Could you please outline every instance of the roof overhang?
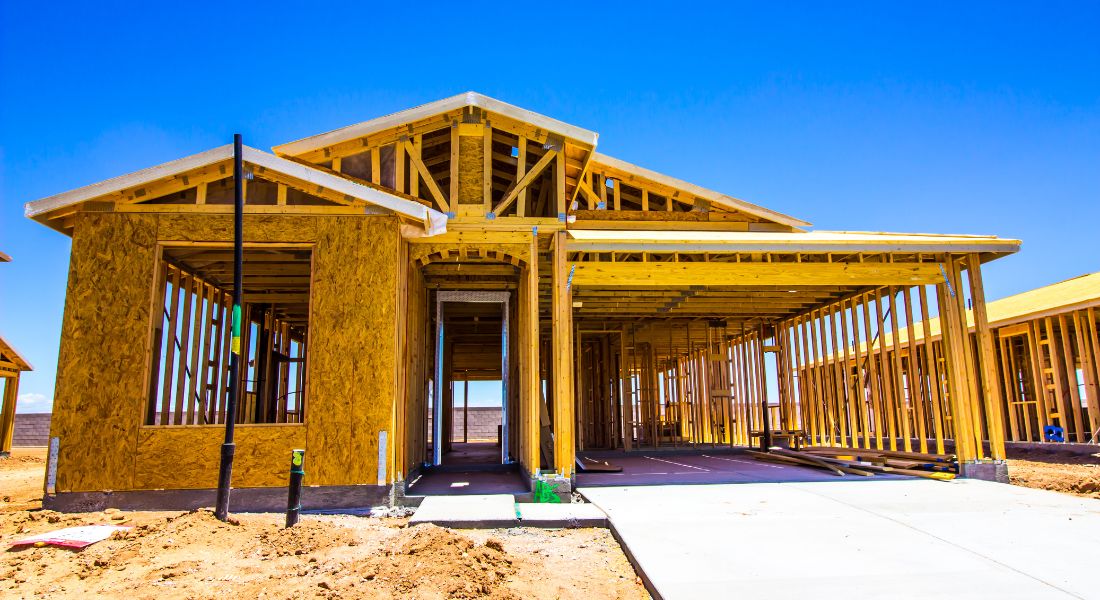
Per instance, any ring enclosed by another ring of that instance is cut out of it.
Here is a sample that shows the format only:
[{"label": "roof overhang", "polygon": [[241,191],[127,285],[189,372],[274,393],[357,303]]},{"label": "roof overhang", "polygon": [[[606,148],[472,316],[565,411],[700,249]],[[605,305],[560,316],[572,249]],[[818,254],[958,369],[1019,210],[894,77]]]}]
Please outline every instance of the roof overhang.
[{"label": "roof overhang", "polygon": [[593,165],[603,165],[609,168],[629,173],[641,178],[650,180],[665,186],[683,190],[689,193],[724,207],[795,228],[810,227],[811,223],[706,188],[644,168],[598,152],[593,154],[592,161]]},{"label": "roof overhang", "polygon": [[[423,225],[425,236],[446,232],[447,215],[413,201],[331,174],[309,166],[245,146],[241,158],[247,164],[277,172],[306,184],[322,187],[366,203],[372,207],[404,217]],[[96,201],[124,191],[176,176],[233,158],[233,146],[230,144],[125,175],[31,202],[25,205],[25,216],[48,225],[52,215],[60,211],[66,211],[86,202]]]},{"label": "roof overhang", "polygon": [[280,156],[299,156],[309,152],[411,123],[470,106],[505,116],[595,147],[598,137],[596,133],[471,91],[360,123],[273,147],[273,151]]},{"label": "roof overhang", "polygon": [[32,371],[34,367],[0,335],[0,373],[11,371]]},{"label": "roof overhang", "polygon": [[973,253],[1003,255],[1017,252],[1022,244],[1019,240],[1005,239],[992,236],[879,233],[819,231],[782,233],[776,232],[672,231],[600,230],[580,230],[570,229],[569,234],[568,249],[572,251],[595,252],[663,252],[698,253],[711,252],[896,253]]}]

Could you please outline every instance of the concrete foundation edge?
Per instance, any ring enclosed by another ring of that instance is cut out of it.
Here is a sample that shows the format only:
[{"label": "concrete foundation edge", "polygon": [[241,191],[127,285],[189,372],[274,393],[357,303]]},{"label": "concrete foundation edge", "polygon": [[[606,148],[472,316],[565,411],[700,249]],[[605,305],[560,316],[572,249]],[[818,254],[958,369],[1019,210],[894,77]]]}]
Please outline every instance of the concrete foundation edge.
[{"label": "concrete foundation edge", "polygon": [[[83,492],[64,492],[44,495],[42,508],[63,512],[92,512],[112,508],[124,510],[192,510],[215,505],[216,489],[187,489],[183,490],[150,490]],[[391,486],[355,485],[351,486],[308,486],[303,488],[302,499],[302,510],[312,510],[361,508],[391,504]],[[234,512],[284,512],[287,507],[287,490],[283,488],[234,488],[230,495],[230,510]]]},{"label": "concrete foundation edge", "polygon": [[1005,461],[984,461],[980,462],[959,463],[959,477],[969,479],[975,479],[1007,484],[1009,483],[1008,466]]}]

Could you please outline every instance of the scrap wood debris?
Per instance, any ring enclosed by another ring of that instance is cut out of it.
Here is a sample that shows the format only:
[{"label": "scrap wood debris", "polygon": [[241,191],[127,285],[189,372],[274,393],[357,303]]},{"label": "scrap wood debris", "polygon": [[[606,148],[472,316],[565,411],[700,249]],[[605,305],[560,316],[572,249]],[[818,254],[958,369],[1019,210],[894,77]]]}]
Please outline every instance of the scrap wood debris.
[{"label": "scrap wood debris", "polygon": [[850,475],[871,477],[879,473],[895,474],[947,481],[955,478],[958,471],[956,456],[952,454],[939,454],[899,451],[825,447],[804,448],[798,451],[774,447],[767,452],[749,451],[758,460],[811,467],[827,470],[839,476]]}]

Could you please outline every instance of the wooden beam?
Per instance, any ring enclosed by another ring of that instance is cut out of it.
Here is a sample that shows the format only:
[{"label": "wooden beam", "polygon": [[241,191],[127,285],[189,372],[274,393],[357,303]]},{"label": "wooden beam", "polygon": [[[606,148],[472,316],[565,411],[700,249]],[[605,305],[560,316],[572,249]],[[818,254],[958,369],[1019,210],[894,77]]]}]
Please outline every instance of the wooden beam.
[{"label": "wooden beam", "polygon": [[457,200],[459,193],[459,161],[460,145],[459,124],[456,122],[451,125],[450,132],[449,182],[450,190],[449,198]]},{"label": "wooden beam", "polygon": [[563,150],[557,153],[555,160],[555,169],[554,176],[555,194],[557,202],[557,217],[563,220],[570,209],[566,193],[566,157],[563,144]]},{"label": "wooden beam", "polygon": [[566,478],[571,477],[575,460],[573,415],[574,411],[572,321],[572,310],[569,281],[570,272],[569,263],[566,258],[566,232],[554,233],[552,264],[553,268],[552,295],[553,365],[552,374],[554,381],[553,389],[554,459],[555,471]]},{"label": "wooden beam", "polygon": [[[430,193],[442,212],[450,212],[450,204],[427,168],[424,164],[415,146],[406,138],[403,142],[404,147],[408,154],[411,163],[424,181],[428,188]],[[417,177],[414,173],[413,178]]]},{"label": "wooden beam", "polygon": [[741,286],[780,285],[911,285],[934,282],[940,277],[938,267],[934,264],[844,263],[695,263],[671,262],[667,263],[647,262],[615,263],[605,262],[576,262],[574,280],[575,286],[612,286],[621,287],[641,285],[718,285]]},{"label": "wooden beam", "polygon": [[978,254],[968,254],[967,259],[967,268],[970,285],[973,316],[974,320],[982,394],[989,436],[992,458],[996,460],[1006,459],[1004,433],[1004,417],[1002,413],[1002,403],[997,377],[996,361],[993,345],[993,337],[988,321],[984,291],[980,265],[980,258]]},{"label": "wooden beam", "polygon": [[0,454],[10,453],[12,448],[16,402],[18,397],[19,379],[19,375],[18,373],[13,377],[6,377],[3,398],[3,404],[0,408]]},{"label": "wooden beam", "polygon": [[[526,172],[527,148],[527,139],[523,136],[519,136],[517,144],[517,159],[516,182],[520,181],[524,176]],[[527,189],[525,187],[519,191],[517,199],[517,216],[522,217],[526,217],[527,199]]]},{"label": "wooden beam", "polygon": [[530,257],[525,276],[523,293],[524,305],[521,310],[525,311],[522,321],[525,329],[523,352],[525,359],[524,366],[525,374],[522,383],[526,392],[523,429],[526,439],[526,455],[524,461],[531,474],[536,474],[540,467],[540,421],[541,383],[539,351],[539,281],[538,258],[538,237],[532,234],[530,242]]},{"label": "wooden beam", "polygon": [[495,215],[500,216],[504,210],[508,208],[518,197],[520,191],[524,189],[542,173],[558,153],[556,150],[551,149],[546,151],[536,164],[512,187],[501,201],[492,211]]},{"label": "wooden beam", "polygon": [[493,130],[490,123],[487,120],[482,130],[482,167],[483,171],[482,176],[482,187],[483,209],[486,213],[491,210],[492,202],[492,176],[493,172],[492,159],[492,134]]}]

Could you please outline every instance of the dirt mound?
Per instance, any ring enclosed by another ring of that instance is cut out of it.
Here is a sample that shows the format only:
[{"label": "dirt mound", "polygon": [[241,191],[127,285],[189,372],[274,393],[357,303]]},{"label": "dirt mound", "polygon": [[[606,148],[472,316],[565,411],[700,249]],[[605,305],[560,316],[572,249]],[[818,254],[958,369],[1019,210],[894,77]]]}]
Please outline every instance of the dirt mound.
[{"label": "dirt mound", "polygon": [[435,597],[464,599],[489,598],[501,600],[519,598],[504,586],[516,571],[513,560],[507,556],[500,541],[492,538],[481,544],[452,531],[431,525],[422,525],[402,531],[394,537],[380,555],[368,558],[357,570],[362,576],[378,585],[385,585],[397,596]]},{"label": "dirt mound", "polygon": [[[393,518],[394,510],[381,519],[344,515],[303,515],[299,525],[285,530],[283,514],[234,514],[227,523],[219,522],[207,508],[188,512],[116,511],[65,514],[39,508],[45,462],[7,462],[24,468],[0,471],[0,598],[47,597],[60,600],[84,600],[90,597],[171,600],[203,598],[363,598],[368,600],[398,598],[559,598],[563,600],[638,599],[649,597],[611,533],[601,529],[546,531],[528,528],[453,531],[431,526],[407,527],[407,519]],[[95,524],[122,524],[132,528],[79,551],[53,547],[24,546],[3,552],[14,539],[68,527]]]},{"label": "dirt mound", "polygon": [[1100,453],[1063,449],[1054,445],[1048,448],[1022,447],[1014,447],[1010,445],[1008,449],[1009,476],[1012,484],[1096,498],[1100,498]]},{"label": "dirt mound", "polygon": [[1055,491],[1096,498],[1100,498],[1100,465],[1078,464],[1061,464],[1023,460],[1009,460],[1009,474],[1011,483],[1023,486]]}]

